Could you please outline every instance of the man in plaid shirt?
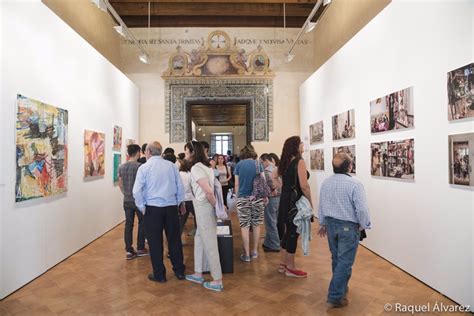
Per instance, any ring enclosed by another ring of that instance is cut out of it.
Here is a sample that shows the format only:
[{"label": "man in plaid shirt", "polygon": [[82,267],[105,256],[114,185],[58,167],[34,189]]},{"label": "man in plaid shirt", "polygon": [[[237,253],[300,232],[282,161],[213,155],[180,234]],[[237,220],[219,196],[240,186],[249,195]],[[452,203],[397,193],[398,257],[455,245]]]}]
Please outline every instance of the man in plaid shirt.
[{"label": "man in plaid shirt", "polygon": [[329,288],[327,302],[330,307],[341,307],[348,304],[347,296],[348,288],[348,283],[351,276],[352,269],[355,259],[357,248],[359,244],[361,230],[371,228],[370,219],[366,197],[362,183],[350,176],[349,172],[352,170],[352,160],[348,154],[344,153],[339,153],[334,158],[332,162],[333,168],[335,174],[324,181],[321,187],[319,210],[319,221],[321,226],[318,235],[323,238],[327,235],[329,246],[332,256],[332,270],[333,274]]}]

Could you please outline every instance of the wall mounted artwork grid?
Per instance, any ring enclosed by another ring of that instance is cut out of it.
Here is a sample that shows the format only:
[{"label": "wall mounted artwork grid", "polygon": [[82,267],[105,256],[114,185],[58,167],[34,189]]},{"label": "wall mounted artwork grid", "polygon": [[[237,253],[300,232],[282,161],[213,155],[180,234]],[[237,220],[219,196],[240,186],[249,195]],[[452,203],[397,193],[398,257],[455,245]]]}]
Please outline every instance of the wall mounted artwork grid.
[{"label": "wall mounted artwork grid", "polygon": [[395,130],[405,129],[414,127],[413,98],[413,87],[410,87],[384,96],[370,102],[371,128],[371,133],[377,133]]},{"label": "wall mounted artwork grid", "polygon": [[68,148],[67,144],[68,130],[68,111],[18,94],[17,99],[16,144],[16,184],[15,188],[16,202],[58,194],[67,191],[67,158]]},{"label": "wall mounted artwork grid", "polygon": [[332,117],[332,126],[333,140],[347,139],[351,139],[355,137],[355,110],[353,109],[341,113],[336,115]]}]

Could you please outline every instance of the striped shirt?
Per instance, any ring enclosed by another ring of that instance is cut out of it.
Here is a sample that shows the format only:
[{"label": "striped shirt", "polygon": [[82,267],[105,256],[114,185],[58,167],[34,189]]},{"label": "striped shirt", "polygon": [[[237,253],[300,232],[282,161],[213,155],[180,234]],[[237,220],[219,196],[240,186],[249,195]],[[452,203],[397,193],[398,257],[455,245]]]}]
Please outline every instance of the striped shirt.
[{"label": "striped shirt", "polygon": [[334,175],[325,180],[321,187],[319,209],[318,211],[320,224],[325,226],[327,217],[355,223],[358,223],[362,229],[370,229],[371,227],[369,211],[364,189],[362,183],[350,176],[345,174],[334,174]]}]

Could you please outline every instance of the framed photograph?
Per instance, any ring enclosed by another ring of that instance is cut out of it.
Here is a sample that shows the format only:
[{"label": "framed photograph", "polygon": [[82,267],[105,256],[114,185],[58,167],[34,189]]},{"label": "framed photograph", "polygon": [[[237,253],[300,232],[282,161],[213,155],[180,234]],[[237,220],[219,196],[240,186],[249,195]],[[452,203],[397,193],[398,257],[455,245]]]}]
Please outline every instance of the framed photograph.
[{"label": "framed photograph", "polygon": [[113,182],[114,184],[118,184],[119,180],[119,168],[121,164],[121,159],[122,155],[119,153],[114,153],[113,156]]},{"label": "framed photograph", "polygon": [[113,141],[113,150],[115,151],[119,151],[121,150],[122,142],[122,128],[119,126],[114,126]]},{"label": "framed photograph", "polygon": [[320,170],[324,171],[325,168],[324,163],[324,149],[316,149],[314,150],[310,150],[310,162],[311,170]]},{"label": "framed photograph", "polygon": [[411,128],[415,127],[414,126],[413,97],[413,87],[407,88],[376,99],[370,102],[371,124],[371,134],[389,131]]},{"label": "framed photograph", "polygon": [[332,124],[333,140],[347,139],[351,139],[355,137],[355,110],[353,109],[341,113],[332,117]]},{"label": "framed photograph", "polygon": [[414,178],[414,139],[405,139],[407,140],[395,141],[390,141],[374,143],[371,144],[371,176],[405,179],[409,180]]},{"label": "framed photograph", "polygon": [[466,186],[474,186],[474,181],[472,173],[472,162],[474,158],[474,133],[451,135],[448,137],[449,141],[449,183],[452,184]]},{"label": "framed photograph", "polygon": [[333,158],[338,153],[342,153],[340,152],[346,153],[352,158],[353,166],[352,170],[350,173],[355,175],[356,173],[356,156],[355,145],[351,145],[349,146],[345,146],[333,147]]},{"label": "framed photograph", "polygon": [[474,63],[470,64],[449,72],[448,71],[447,78],[448,102],[448,120],[457,120],[474,117]]},{"label": "framed photograph", "polygon": [[311,125],[310,126],[310,144],[312,145],[318,143],[324,142],[324,130],[323,121],[320,121]]}]

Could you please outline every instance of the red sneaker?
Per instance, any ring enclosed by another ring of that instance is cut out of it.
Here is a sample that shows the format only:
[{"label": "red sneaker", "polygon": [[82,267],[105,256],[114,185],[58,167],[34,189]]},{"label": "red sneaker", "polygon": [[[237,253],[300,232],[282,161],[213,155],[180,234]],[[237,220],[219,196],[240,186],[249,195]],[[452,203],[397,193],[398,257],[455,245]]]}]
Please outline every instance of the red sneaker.
[{"label": "red sneaker", "polygon": [[287,277],[302,278],[306,278],[307,276],[307,272],[300,270],[294,270],[287,267],[286,268],[285,274]]},{"label": "red sneaker", "polygon": [[139,257],[148,256],[149,254],[148,250],[146,249],[148,248],[145,248],[141,250],[137,250],[137,256]]}]

